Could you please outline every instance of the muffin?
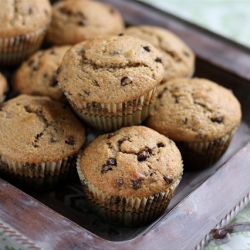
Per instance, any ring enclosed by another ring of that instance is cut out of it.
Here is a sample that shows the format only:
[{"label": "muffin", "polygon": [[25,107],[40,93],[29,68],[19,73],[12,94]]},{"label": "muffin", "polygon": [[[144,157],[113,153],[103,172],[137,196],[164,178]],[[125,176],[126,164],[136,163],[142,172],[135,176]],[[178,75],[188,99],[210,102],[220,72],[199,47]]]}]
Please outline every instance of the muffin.
[{"label": "muffin", "polygon": [[56,71],[62,61],[63,56],[70,47],[65,45],[66,46],[55,46],[51,48],[44,50],[40,50],[31,56],[25,61],[21,65],[16,71],[14,77],[13,84],[14,88],[18,93],[31,95],[48,96],[55,100],[62,101],[66,101],[66,99],[58,85]]},{"label": "muffin", "polygon": [[143,126],[131,126],[129,127],[124,127],[115,132],[101,135],[89,144],[84,151],[79,154],[77,162],[77,170],[87,199],[94,212],[103,219],[112,224],[128,227],[142,226],[151,222],[163,214],[171,199],[176,188],[181,180],[183,170],[181,154],[173,141],[151,129]]},{"label": "muffin", "polygon": [[174,141],[182,154],[185,170],[199,170],[210,166],[214,163],[221,157],[228,147],[231,140],[236,130],[240,123],[242,114],[240,103],[231,91],[222,86],[207,79],[197,78],[188,79],[182,78],[170,80],[165,85],[161,85],[161,92],[158,96],[159,107],[152,112],[144,124],[149,127],[168,137]]},{"label": "muffin", "polygon": [[186,43],[180,38],[169,30],[160,27],[154,26],[143,25],[139,26],[132,26],[125,29],[124,34],[137,37],[146,41],[150,42],[153,46],[159,50],[162,55],[162,57],[164,68],[164,75],[163,80],[167,80],[178,77],[183,77],[188,78],[192,76],[194,72],[195,68],[195,57],[194,53]]},{"label": "muffin", "polygon": [[64,1],[56,2],[53,7],[52,21],[46,35],[46,43],[51,44],[58,45],[69,44],[73,45],[78,43],[87,39],[105,35],[115,35],[121,33],[124,29],[124,22],[122,17],[120,13],[114,8],[107,4],[102,3],[97,1],[83,0],[66,0]]},{"label": "muffin", "polygon": [[1,103],[5,100],[6,96],[6,94],[9,88],[8,87],[8,83],[6,78],[0,71],[0,103]]},{"label": "muffin", "polygon": [[140,124],[148,115],[154,102],[156,89],[163,76],[163,66],[160,52],[147,42],[130,36],[116,35],[89,39],[72,47],[65,55],[61,65],[58,70],[58,83],[76,113],[90,126],[99,130],[108,132],[116,130],[124,126],[128,126]]},{"label": "muffin", "polygon": [[53,100],[48,97],[39,97],[25,95],[21,95],[11,99],[2,104],[0,111],[0,176],[28,192],[50,191],[60,184],[66,183],[75,170],[76,156],[83,145],[85,141],[85,129],[80,121],[72,111],[69,106]]},{"label": "muffin", "polygon": [[51,20],[52,10],[50,2],[47,0],[40,0],[38,1],[28,0],[10,1],[0,0],[0,4],[1,8],[0,13],[0,24],[1,22],[0,31],[0,66],[13,66],[18,64],[24,60],[30,55],[38,50],[44,38],[46,31]]}]

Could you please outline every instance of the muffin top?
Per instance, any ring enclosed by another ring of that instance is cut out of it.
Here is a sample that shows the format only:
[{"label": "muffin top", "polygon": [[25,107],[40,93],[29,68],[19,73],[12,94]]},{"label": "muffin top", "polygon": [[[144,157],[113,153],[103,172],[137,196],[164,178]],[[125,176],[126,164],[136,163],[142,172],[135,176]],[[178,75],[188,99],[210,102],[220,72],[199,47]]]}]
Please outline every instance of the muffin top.
[{"label": "muffin top", "polygon": [[85,141],[85,129],[81,123],[68,106],[59,102],[52,100],[48,97],[37,97],[25,95],[21,95],[2,103],[0,111],[0,156],[18,162],[25,162],[39,164],[45,162],[55,162],[67,157],[74,155],[79,151]]},{"label": "muffin top", "polygon": [[42,28],[51,22],[51,18],[52,12],[52,8],[49,0],[41,0],[37,1],[31,0],[24,0],[12,1],[0,0],[0,4],[1,8],[0,13],[0,36],[5,38],[19,36],[21,37],[36,31]]},{"label": "muffin top", "polygon": [[58,71],[58,83],[61,88],[68,98],[80,101],[108,103],[120,103],[136,99],[147,93],[158,85],[162,79],[163,73],[163,66],[160,52],[147,42],[133,37],[121,35],[115,36],[108,36],[90,39],[76,45],[71,48],[65,55]]},{"label": "muffin top", "polygon": [[35,95],[48,96],[55,100],[66,101],[66,99],[63,94],[58,85],[57,76],[56,71],[62,61],[63,56],[70,47],[71,46],[55,46],[51,48],[45,50],[41,50],[37,52],[31,56],[25,61],[20,66],[15,73],[13,84],[16,91],[20,93],[31,95]]},{"label": "muffin top", "polygon": [[2,102],[4,100],[5,96],[5,94],[8,90],[8,85],[7,80],[4,75],[0,72],[0,102]]},{"label": "muffin top", "polygon": [[161,52],[164,66],[164,75],[163,79],[168,80],[172,78],[179,77],[191,77],[193,74],[195,66],[195,56],[193,52],[183,40],[176,35],[170,31],[160,27],[143,25],[141,26],[132,26],[125,29],[124,34],[137,37],[146,41],[150,42],[156,48]]},{"label": "muffin top", "polygon": [[47,32],[46,41],[50,43],[59,45],[66,44],[75,44],[87,39],[105,35],[114,35],[118,34],[124,30],[124,24],[123,19],[120,13],[114,8],[107,4],[102,3],[97,1],[83,0],[66,0],[64,1],[60,1],[54,4],[53,7],[52,21],[49,28]]},{"label": "muffin top", "polygon": [[183,169],[181,156],[179,151],[174,142],[164,136],[149,128],[142,126],[132,126],[122,128],[113,133],[105,134],[98,137],[93,141],[89,145],[79,156],[78,161],[78,168],[80,168],[86,182],[93,184],[100,190],[111,195],[119,195],[125,197],[147,197],[157,193],[167,191],[181,177]]},{"label": "muffin top", "polygon": [[179,78],[167,82],[159,87],[158,101],[159,107],[152,112],[146,121],[146,125],[162,134],[163,134],[175,141],[194,142],[210,142],[218,139],[229,133],[237,127],[241,120],[241,107],[239,102],[230,90],[211,81],[206,79],[196,78],[189,79]]}]

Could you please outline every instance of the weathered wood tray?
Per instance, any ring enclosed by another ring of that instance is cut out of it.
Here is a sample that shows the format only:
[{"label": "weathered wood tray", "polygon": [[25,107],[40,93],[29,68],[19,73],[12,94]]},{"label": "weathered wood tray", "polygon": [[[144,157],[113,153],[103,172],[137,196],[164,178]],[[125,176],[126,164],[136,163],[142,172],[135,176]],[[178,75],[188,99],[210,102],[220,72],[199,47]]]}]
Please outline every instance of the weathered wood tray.
[{"label": "weathered wood tray", "polygon": [[132,0],[103,0],[119,9],[128,25],[150,24],[164,27],[174,32],[186,42],[197,55],[195,76],[208,78],[232,90],[242,104],[243,117],[242,122],[229,148],[219,162],[204,171],[184,173],[183,178],[168,208],[161,218],[149,225],[139,228],[119,228],[102,222],[91,213],[86,205],[82,190],[77,175],[74,181],[64,188],[51,193],[30,196],[4,180],[0,179],[0,228],[8,231],[10,236],[23,243],[24,249],[75,249],[145,249],[200,249],[204,244],[204,240],[212,229],[235,210],[236,206],[245,199],[250,191],[250,99],[250,49],[244,47],[175,17],[169,14]]}]

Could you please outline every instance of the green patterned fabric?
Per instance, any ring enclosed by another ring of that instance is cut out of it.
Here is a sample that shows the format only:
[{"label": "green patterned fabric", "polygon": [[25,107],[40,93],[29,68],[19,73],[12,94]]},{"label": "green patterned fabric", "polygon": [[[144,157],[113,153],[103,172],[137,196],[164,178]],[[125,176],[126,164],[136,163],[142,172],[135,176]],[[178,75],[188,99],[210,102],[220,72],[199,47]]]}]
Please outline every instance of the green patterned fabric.
[{"label": "green patterned fabric", "polygon": [[250,47],[250,0],[139,0],[142,2],[148,3],[166,11],[176,15],[184,19],[194,23],[214,32],[226,37],[246,46]]}]

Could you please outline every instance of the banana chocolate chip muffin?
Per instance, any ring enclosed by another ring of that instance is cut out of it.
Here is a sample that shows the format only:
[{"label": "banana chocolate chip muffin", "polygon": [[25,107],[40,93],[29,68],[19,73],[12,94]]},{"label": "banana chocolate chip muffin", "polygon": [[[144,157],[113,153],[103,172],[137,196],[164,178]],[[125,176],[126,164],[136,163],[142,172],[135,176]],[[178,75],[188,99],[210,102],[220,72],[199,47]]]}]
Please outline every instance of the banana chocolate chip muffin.
[{"label": "banana chocolate chip muffin", "polygon": [[124,34],[137,37],[144,40],[149,42],[156,48],[161,52],[164,66],[164,71],[165,71],[164,75],[163,80],[168,80],[177,77],[190,77],[193,75],[195,68],[195,54],[187,44],[180,38],[176,35],[170,31],[161,27],[145,25],[139,26],[132,26],[125,29]]},{"label": "banana chocolate chip muffin", "polygon": [[198,170],[210,166],[214,163],[221,157],[228,147],[231,140],[236,130],[240,123],[242,114],[240,103],[230,90],[222,86],[207,79],[196,78],[188,79],[181,78],[168,81],[165,85],[161,85],[160,92],[158,96],[158,108],[153,111],[147,119],[145,125],[168,137],[174,141],[180,150],[183,158],[185,170]]},{"label": "banana chocolate chip muffin", "polygon": [[40,50],[31,56],[25,61],[21,65],[16,71],[15,74],[13,84],[14,88],[18,93],[31,95],[48,96],[55,100],[62,101],[66,101],[66,99],[58,85],[57,76],[56,72],[58,68],[62,61],[63,56],[66,52],[71,46],[64,45],[66,46],[55,46],[45,50]]},{"label": "banana chocolate chip muffin", "polygon": [[69,44],[73,45],[87,39],[105,35],[113,35],[121,33],[124,29],[124,22],[122,17],[120,13],[113,7],[107,4],[101,2],[89,0],[66,0],[64,1],[60,1],[53,4],[53,8],[52,21],[46,35],[46,41],[50,44],[58,45]]},{"label": "banana chocolate chip muffin", "polygon": [[41,0],[37,1],[31,0],[24,0],[12,1],[0,0],[0,7],[1,5],[0,14],[0,65],[5,67],[6,66],[13,66],[18,64],[24,60],[30,55],[38,50],[44,38],[46,31],[51,20],[52,12],[52,8],[49,0]]},{"label": "banana chocolate chip muffin", "polygon": [[58,70],[58,83],[73,108],[84,121],[95,129],[106,131],[113,131],[125,126],[136,125],[141,123],[148,115],[154,102],[156,89],[163,76],[163,66],[160,52],[147,42],[131,36],[118,35],[116,36],[105,36],[97,38],[89,39],[72,47],[65,55],[61,65]]},{"label": "banana chocolate chip muffin", "polygon": [[160,216],[164,212],[170,201],[176,188],[181,180],[183,170],[181,154],[173,141],[153,130],[143,126],[132,126],[128,127],[124,127],[117,131],[99,136],[95,140],[90,143],[84,151],[80,153],[77,162],[77,169],[83,188],[85,194],[92,208],[100,217],[109,222],[123,226],[140,226],[151,222]]},{"label": "banana chocolate chip muffin", "polygon": [[85,141],[85,129],[80,121],[72,111],[69,106],[46,97],[20,95],[17,97],[9,100],[1,105],[0,114],[0,176],[5,178],[22,188],[29,192],[50,190],[67,180],[75,169],[76,157]]}]

